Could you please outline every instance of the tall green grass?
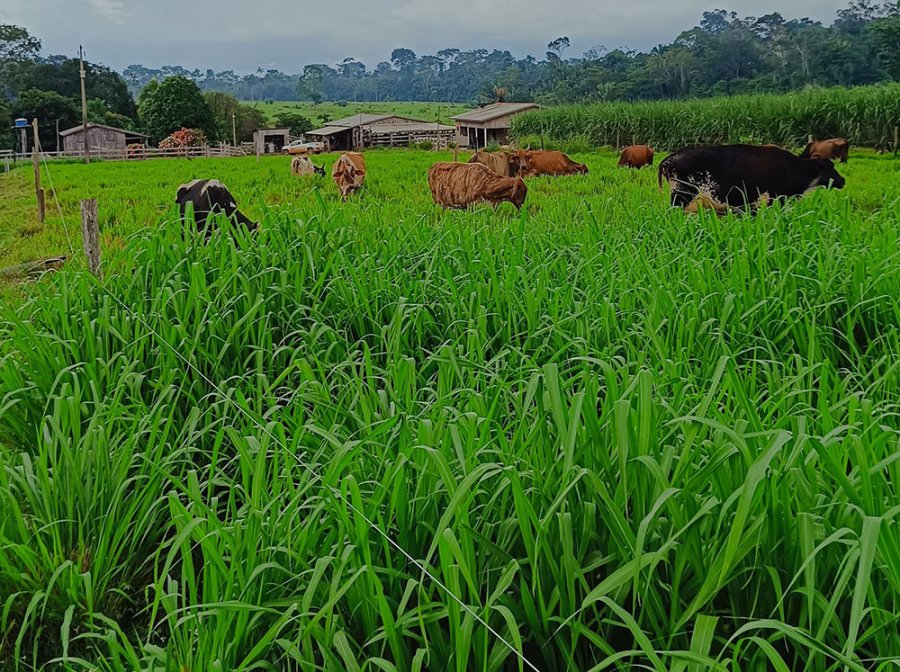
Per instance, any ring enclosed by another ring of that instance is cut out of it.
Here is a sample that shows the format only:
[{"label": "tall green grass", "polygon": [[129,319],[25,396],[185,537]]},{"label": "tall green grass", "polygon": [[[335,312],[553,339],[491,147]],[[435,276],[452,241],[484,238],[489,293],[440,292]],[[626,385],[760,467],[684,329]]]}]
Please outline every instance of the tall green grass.
[{"label": "tall green grass", "polygon": [[[586,157],[591,175],[532,182],[526,211],[443,212],[431,205],[423,176],[432,155],[386,151],[370,157],[371,184],[344,206],[331,188],[293,181],[301,196],[266,208],[248,196],[247,209],[263,218],[260,234],[183,239],[171,208],[108,253],[104,287],[75,267],[39,285],[18,311],[4,311],[0,335],[0,659],[11,669],[192,670],[523,670],[516,656],[385,541],[358,512],[388,534],[541,670],[889,670],[900,649],[900,545],[898,541],[900,286],[896,208],[863,211],[854,201],[870,189],[897,200],[897,185],[883,178],[890,161],[869,159],[852,164],[861,191],[818,192],[788,210],[774,207],[747,218],[690,217],[667,209],[650,172],[616,171],[613,157]],[[146,208],[169,193],[163,164],[147,164],[142,193]],[[110,169],[72,166],[57,176],[69,195]],[[251,162],[234,191],[281,189]],[[137,183],[119,185],[122,203],[108,206],[123,219]]]},{"label": "tall green grass", "polygon": [[632,103],[604,103],[555,107],[516,116],[512,122],[512,133],[523,143],[542,135],[554,142],[580,140],[593,144],[620,147],[634,143],[649,144],[659,149],[673,150],[688,145],[750,142],[778,144],[789,147],[805,145],[809,135],[819,138],[844,137],[854,145],[894,150],[894,129],[900,126],[900,85],[815,89],[786,94],[743,95],[684,101],[663,101]]}]

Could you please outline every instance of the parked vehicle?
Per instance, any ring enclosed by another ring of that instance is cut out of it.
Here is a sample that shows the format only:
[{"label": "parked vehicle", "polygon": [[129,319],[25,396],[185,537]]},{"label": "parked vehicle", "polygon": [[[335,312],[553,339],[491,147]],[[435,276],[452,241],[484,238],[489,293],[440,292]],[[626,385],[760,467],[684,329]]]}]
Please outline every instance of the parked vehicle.
[{"label": "parked vehicle", "polygon": [[286,145],[282,149],[282,153],[290,155],[296,155],[315,154],[325,151],[325,145],[321,142],[312,142],[306,141],[303,137]]}]

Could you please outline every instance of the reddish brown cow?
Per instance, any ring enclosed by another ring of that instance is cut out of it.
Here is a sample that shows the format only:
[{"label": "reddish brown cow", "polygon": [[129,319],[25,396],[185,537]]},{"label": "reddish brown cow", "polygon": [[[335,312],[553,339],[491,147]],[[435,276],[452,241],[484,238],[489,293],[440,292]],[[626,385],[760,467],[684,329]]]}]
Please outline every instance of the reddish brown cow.
[{"label": "reddish brown cow", "polygon": [[366,170],[364,158],[361,153],[353,152],[347,152],[339,157],[335,162],[332,169],[332,177],[340,192],[342,198],[345,198],[355,191],[361,188],[366,176]]},{"label": "reddish brown cow", "polygon": [[618,164],[619,167],[628,167],[638,169],[644,166],[653,166],[654,153],[653,149],[645,145],[634,145],[625,148],[621,154]]},{"label": "reddish brown cow", "polygon": [[530,177],[542,175],[551,175],[588,174],[588,169],[585,165],[573,161],[562,152],[547,150],[518,150],[510,161],[516,166],[518,175],[522,177]]},{"label": "reddish brown cow", "polygon": [[428,179],[434,202],[444,207],[455,208],[464,208],[479,203],[486,202],[495,205],[504,201],[509,201],[517,208],[521,208],[527,193],[527,187],[521,177],[512,178],[503,176],[480,163],[463,163],[441,162],[433,165],[428,172]]},{"label": "reddish brown cow", "polygon": [[832,139],[810,142],[800,155],[800,158],[821,159],[838,160],[843,163],[846,163],[848,159],[849,147],[847,140],[840,138],[832,138]]}]

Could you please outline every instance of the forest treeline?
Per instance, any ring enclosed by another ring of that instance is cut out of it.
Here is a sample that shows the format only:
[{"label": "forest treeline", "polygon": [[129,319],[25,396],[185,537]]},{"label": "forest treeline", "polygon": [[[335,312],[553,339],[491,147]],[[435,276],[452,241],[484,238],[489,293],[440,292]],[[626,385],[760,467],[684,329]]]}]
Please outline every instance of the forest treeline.
[{"label": "forest treeline", "polygon": [[853,86],[900,79],[900,2],[853,1],[828,25],[806,18],[789,19],[778,13],[748,18],[720,9],[704,13],[698,25],[682,32],[670,42],[646,51],[597,47],[573,59],[567,36],[550,41],[544,55],[519,58],[504,50],[445,48],[433,54],[419,55],[404,47],[393,50],[389,59],[370,67],[349,56],[339,63],[299,65],[297,75],[262,69],[246,76],[231,71],[191,70],[175,65],[156,69],[134,64],[122,73],[134,94],[151,80],[179,74],[195,81],[201,89],[227,92],[242,100],[323,100],[370,101],[395,100],[469,102],[534,100],[545,104],[670,99],[764,92],[782,92],[812,86]]}]

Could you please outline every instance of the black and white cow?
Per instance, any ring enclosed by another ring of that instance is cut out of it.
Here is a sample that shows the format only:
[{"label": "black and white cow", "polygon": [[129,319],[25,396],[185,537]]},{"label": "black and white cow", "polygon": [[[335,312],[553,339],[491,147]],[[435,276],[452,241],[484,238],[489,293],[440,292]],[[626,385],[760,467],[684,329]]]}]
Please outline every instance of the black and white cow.
[{"label": "black and white cow", "polygon": [[325,175],[324,167],[315,166],[310,159],[304,156],[294,156],[291,161],[291,174],[297,176],[310,176],[314,175],[323,176]]},{"label": "black and white cow", "polygon": [[194,217],[198,232],[206,227],[207,216],[211,213],[223,213],[236,224],[244,225],[248,230],[253,231],[259,226],[240,212],[237,207],[236,201],[226,186],[216,179],[197,179],[179,187],[176,196],[176,203],[179,207],[182,220],[185,220],[188,203],[193,206]]},{"label": "black and white cow", "polygon": [[660,189],[665,181],[671,187],[671,205],[687,209],[697,201],[703,201],[721,212],[728,208],[742,209],[748,205],[752,208],[761,201],[781,200],[802,195],[813,189],[821,187],[842,189],[846,180],[836,171],[832,162],[826,159],[803,159],[781,148],[749,145],[685,147],[661,161],[658,172],[658,180]]}]

